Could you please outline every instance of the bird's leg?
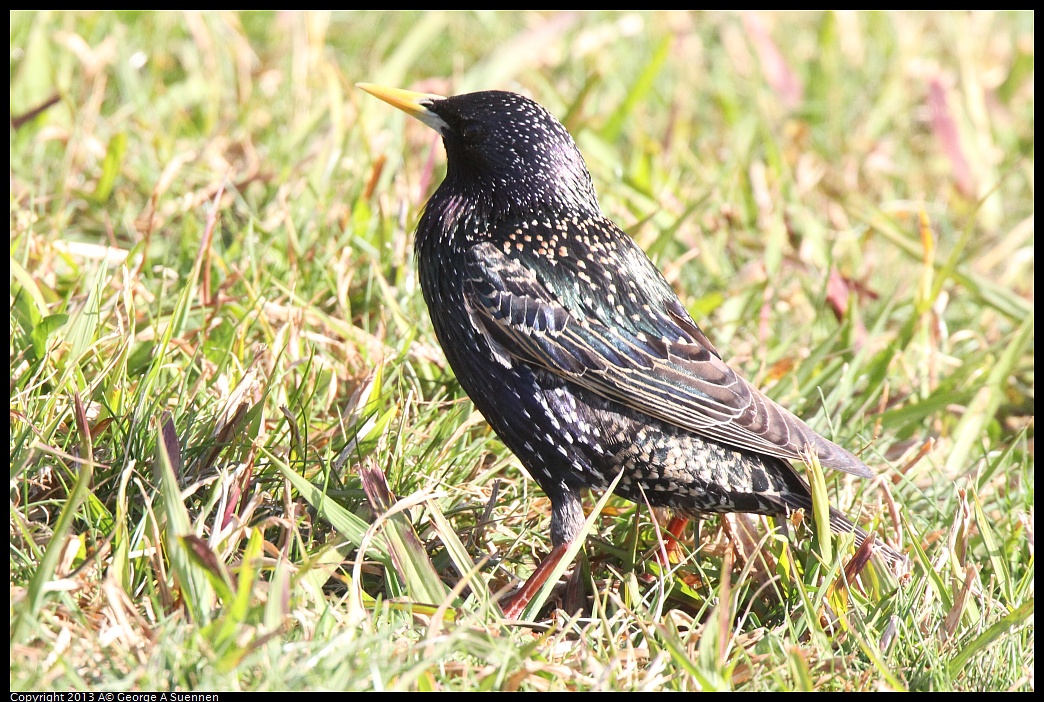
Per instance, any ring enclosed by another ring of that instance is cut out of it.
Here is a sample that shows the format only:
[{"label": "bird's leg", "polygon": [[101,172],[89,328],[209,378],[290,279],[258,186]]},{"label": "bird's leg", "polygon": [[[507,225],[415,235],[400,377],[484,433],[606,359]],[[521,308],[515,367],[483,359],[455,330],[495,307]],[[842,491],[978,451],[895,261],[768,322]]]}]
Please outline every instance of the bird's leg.
[{"label": "bird's leg", "polygon": [[542,561],[534,572],[523,585],[521,589],[509,597],[502,606],[505,617],[509,619],[517,619],[524,609],[546,581],[559,562],[565,555],[569,545],[565,543],[555,547],[547,557]]},{"label": "bird's leg", "polygon": [[[679,544],[683,532],[689,521],[689,517],[673,516],[666,528],[665,539],[665,550],[657,549],[657,559],[664,568],[669,568],[670,563],[679,563],[682,559],[682,555]],[[666,551],[667,562],[663,562],[664,556],[664,550]]]},{"label": "bird's leg", "polygon": [[542,485],[552,502],[551,528],[552,551],[540,564],[518,592],[508,598],[503,607],[505,618],[516,619],[536,594],[566,553],[570,544],[579,536],[585,521],[579,492],[568,488],[563,484]]}]

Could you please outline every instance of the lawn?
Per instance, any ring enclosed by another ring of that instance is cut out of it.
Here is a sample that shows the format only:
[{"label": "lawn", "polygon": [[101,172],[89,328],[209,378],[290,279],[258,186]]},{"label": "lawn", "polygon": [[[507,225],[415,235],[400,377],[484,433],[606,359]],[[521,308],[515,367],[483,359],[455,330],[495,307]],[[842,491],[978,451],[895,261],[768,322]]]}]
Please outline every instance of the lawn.
[{"label": "lawn", "polygon": [[[10,458],[11,686],[14,691],[463,690],[1034,690],[1034,17],[1033,13],[205,12],[11,12]],[[811,514],[781,522],[745,515],[708,519],[686,533],[680,561],[665,568],[655,557],[666,515],[606,494],[589,495],[586,540],[570,574],[519,622],[501,618],[495,599],[520,583],[550,549],[548,501],[475,410],[444,361],[420,294],[411,243],[420,212],[446,170],[437,134],[354,87],[360,81],[446,95],[491,88],[526,93],[561,118],[583,152],[605,212],[648,252],[727,362],[818,431],[861,457],[879,476],[870,482],[827,470],[815,494],[909,557],[907,570],[862,564],[849,538],[820,538]]]}]

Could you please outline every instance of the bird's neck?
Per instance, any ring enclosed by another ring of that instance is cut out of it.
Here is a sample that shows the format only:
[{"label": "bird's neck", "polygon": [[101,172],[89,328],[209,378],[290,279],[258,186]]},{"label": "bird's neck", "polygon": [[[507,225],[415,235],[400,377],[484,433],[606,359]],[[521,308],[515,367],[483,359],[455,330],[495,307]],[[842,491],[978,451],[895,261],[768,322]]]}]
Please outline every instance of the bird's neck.
[{"label": "bird's neck", "polygon": [[[426,206],[423,218],[438,226],[419,226],[418,237],[424,231],[458,240],[456,244],[464,244],[471,240],[482,240],[485,234],[505,223],[523,222],[533,218],[554,219],[564,215],[601,217],[602,214],[592,187],[575,187],[567,181],[553,184],[527,184],[525,188],[511,183],[506,187],[496,184],[482,184],[475,181],[460,185],[447,178],[434,193]],[[417,246],[423,246],[422,242],[418,239]]]}]

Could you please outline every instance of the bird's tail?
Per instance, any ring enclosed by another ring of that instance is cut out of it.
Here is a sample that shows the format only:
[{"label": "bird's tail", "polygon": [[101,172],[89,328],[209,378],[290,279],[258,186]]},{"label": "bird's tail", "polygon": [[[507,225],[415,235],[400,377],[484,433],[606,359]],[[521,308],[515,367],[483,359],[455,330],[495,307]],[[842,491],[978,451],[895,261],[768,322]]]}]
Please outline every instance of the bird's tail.
[{"label": "bird's tail", "polygon": [[[856,538],[857,546],[861,546],[869,536],[866,531],[853,523],[841,512],[831,506],[830,511],[830,527],[832,532],[836,534],[845,533],[853,533]],[[873,544],[874,552],[884,558],[890,565],[905,564],[907,560],[906,556],[895,549],[879,540],[875,540]]]},{"label": "bird's tail", "polygon": [[[835,508],[829,507],[829,522],[831,531],[835,534],[851,533],[855,535],[857,547],[862,545],[869,536],[867,532],[849,520],[845,515]],[[873,545],[874,552],[882,557],[889,565],[904,564],[908,561],[906,556],[890,546],[876,539]],[[812,515],[812,506],[810,498],[804,499],[787,499],[789,509],[804,509],[807,515]]]},{"label": "bird's tail", "polygon": [[[776,473],[782,480],[784,485],[778,486],[772,500],[785,514],[800,509],[805,511],[807,518],[812,518],[813,512],[811,490],[807,483],[796,472],[789,462],[779,460],[775,466],[780,470]],[[855,535],[857,546],[861,546],[869,537],[866,531],[856,525],[837,509],[829,507],[829,524],[832,532],[836,534],[851,533]],[[889,565],[904,564],[908,561],[903,554],[879,540],[875,540],[873,544],[874,553],[879,554]]]}]

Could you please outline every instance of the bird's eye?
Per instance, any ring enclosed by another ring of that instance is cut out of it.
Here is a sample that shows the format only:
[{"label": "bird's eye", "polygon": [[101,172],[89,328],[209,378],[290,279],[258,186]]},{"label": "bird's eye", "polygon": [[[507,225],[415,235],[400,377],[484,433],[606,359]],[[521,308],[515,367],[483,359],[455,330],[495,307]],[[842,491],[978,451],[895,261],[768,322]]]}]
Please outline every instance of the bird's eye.
[{"label": "bird's eye", "polygon": [[474,141],[478,140],[483,136],[485,131],[483,125],[479,122],[466,122],[462,128],[462,136],[467,141]]}]

